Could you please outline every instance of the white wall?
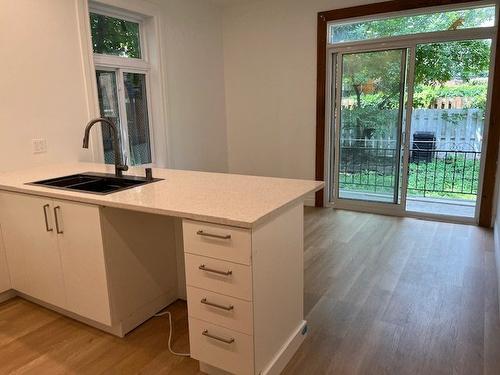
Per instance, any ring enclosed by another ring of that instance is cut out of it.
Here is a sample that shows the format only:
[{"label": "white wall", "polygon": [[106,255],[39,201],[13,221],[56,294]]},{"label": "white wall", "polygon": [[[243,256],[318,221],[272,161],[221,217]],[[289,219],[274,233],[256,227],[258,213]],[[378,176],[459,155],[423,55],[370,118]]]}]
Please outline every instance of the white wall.
[{"label": "white wall", "polygon": [[[83,81],[78,32],[76,25],[76,13],[73,1],[63,0],[0,0],[0,59],[1,63],[0,118],[0,171],[32,166],[38,164],[65,161],[74,161],[83,156],[81,144],[84,124],[86,120],[86,99]],[[31,142],[32,138],[46,138],[49,151],[45,154],[33,155]]]},{"label": "white wall", "polygon": [[222,10],[207,0],[157,0],[164,8],[163,21],[165,38],[168,91],[167,95],[169,114],[171,155],[174,167],[180,169],[203,170],[227,172],[227,148],[224,85],[224,74],[222,32]]},{"label": "white wall", "polygon": [[[88,119],[85,86],[76,8],[76,0],[0,0],[0,52],[2,89],[0,95],[0,172],[40,164],[84,160],[90,158],[89,152],[82,149],[81,144],[84,126]],[[176,168],[227,171],[227,151],[224,98],[221,9],[204,0],[154,0],[161,11],[161,48],[165,59],[167,104],[171,166]],[[48,153],[36,155],[32,154],[31,142],[32,138],[47,138]],[[142,4],[147,0],[129,0]]]},{"label": "white wall", "polygon": [[[7,263],[6,255],[4,246],[3,241],[2,233],[0,227],[0,295],[6,291],[11,289],[11,284],[10,275]],[[0,296],[0,302],[2,299]]]},{"label": "white wall", "polygon": [[271,1],[252,1],[226,8],[224,15],[224,53],[228,139],[229,172],[297,178],[314,178],[315,153],[316,57],[316,38],[317,12],[358,5],[377,1],[335,0],[275,0]]}]

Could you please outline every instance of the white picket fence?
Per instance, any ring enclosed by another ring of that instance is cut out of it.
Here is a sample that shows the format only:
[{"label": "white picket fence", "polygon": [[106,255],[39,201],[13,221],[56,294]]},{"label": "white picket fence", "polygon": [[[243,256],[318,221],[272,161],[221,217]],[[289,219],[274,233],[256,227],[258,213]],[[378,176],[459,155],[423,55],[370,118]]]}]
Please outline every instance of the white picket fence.
[{"label": "white picket fence", "polygon": [[[483,138],[483,130],[484,126],[483,111],[479,109],[414,109],[412,113],[411,130],[411,144],[413,144],[413,137],[416,132],[427,132],[434,133],[436,140],[436,149],[441,150],[473,151],[480,152]],[[373,136],[362,139],[364,147],[383,148],[394,148],[396,144],[396,133],[389,136],[381,137]],[[356,139],[353,135],[353,130],[345,129],[342,135],[342,145],[346,148],[355,144]]]},{"label": "white picket fence", "polygon": [[483,111],[479,109],[418,109],[413,111],[411,127],[412,129],[412,142],[414,132],[434,132],[436,139],[436,149],[447,149],[466,151],[481,151],[484,124]]}]

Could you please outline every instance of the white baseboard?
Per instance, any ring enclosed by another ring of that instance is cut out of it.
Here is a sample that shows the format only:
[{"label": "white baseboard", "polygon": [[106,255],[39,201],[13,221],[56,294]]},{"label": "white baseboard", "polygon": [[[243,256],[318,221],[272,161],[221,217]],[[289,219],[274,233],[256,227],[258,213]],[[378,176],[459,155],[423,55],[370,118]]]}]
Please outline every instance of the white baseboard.
[{"label": "white baseboard", "polygon": [[121,325],[110,326],[97,322],[74,313],[67,310],[51,304],[30,296],[16,290],[16,295],[28,301],[36,304],[70,318],[90,326],[119,337],[124,337],[121,332]]},{"label": "white baseboard", "polygon": [[136,311],[132,313],[127,317],[122,317],[120,320],[121,328],[120,337],[124,337],[128,333],[152,317],[158,312],[177,300],[177,296],[174,290],[173,292],[166,293],[160,296],[149,302]]},{"label": "white baseboard", "polygon": [[262,370],[261,375],[279,375],[283,370],[296,352],[304,340],[307,334],[307,321],[302,321],[295,331],[268,365]]},{"label": "white baseboard", "polygon": [[125,319],[116,322],[110,326],[103,324],[81,316],[72,312],[45,302],[20,292],[11,289],[10,291],[0,294],[0,302],[18,296],[26,300],[54,311],[60,314],[116,336],[122,338],[129,332],[134,329],[153,316],[157,312],[166,307],[177,300],[177,297],[172,293],[163,295],[148,303],[141,309],[135,312]]}]

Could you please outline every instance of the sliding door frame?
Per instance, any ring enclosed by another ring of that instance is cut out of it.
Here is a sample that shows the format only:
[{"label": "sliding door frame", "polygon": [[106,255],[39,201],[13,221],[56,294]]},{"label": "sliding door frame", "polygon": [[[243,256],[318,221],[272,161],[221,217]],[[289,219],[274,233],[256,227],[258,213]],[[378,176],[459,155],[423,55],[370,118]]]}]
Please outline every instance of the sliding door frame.
[{"label": "sliding door frame", "polygon": [[[401,214],[404,210],[403,201],[399,192],[402,186],[400,177],[401,171],[401,155],[403,127],[403,118],[405,111],[405,95],[408,71],[407,70],[408,47],[391,47],[381,48],[377,46],[362,46],[362,47],[347,51],[332,47],[328,48],[329,59],[332,60],[331,64],[338,68],[336,71],[331,70],[331,77],[327,84],[332,87],[335,82],[335,96],[328,101],[330,109],[327,130],[334,134],[330,141],[330,155],[334,155],[334,168],[329,169],[330,173],[333,173],[333,178],[327,177],[328,181],[333,181],[333,186],[330,185],[327,189],[334,192],[330,194],[330,201],[334,202],[335,208],[350,208],[348,207],[361,208],[378,209],[380,212],[392,214]],[[392,202],[369,200],[362,200],[340,197],[339,177],[341,129],[342,124],[341,119],[341,100],[343,68],[343,59],[344,55],[382,52],[385,51],[397,51],[401,52],[400,71],[401,76],[397,134],[395,156],[397,163],[395,170],[393,198]],[[332,63],[335,56],[336,62]]]},{"label": "sliding door frame", "polygon": [[[345,43],[340,47],[333,47],[327,43],[328,23],[334,21],[358,19],[364,17],[378,15],[429,8],[434,11],[440,8],[461,7],[468,4],[473,6],[492,5],[497,5],[497,25],[499,1],[460,0],[456,1],[442,0],[410,0],[405,2],[391,1],[329,11],[318,13],[317,46],[316,148],[316,179],[323,181],[334,171],[329,164],[325,162],[325,149],[331,154],[330,145],[331,135],[329,129],[333,115],[331,104],[327,104],[327,99],[331,99],[331,88],[329,87],[332,71],[330,55],[362,49],[364,45],[371,50],[375,50],[373,43],[378,43],[380,50],[399,47],[404,48],[410,48],[410,65],[414,59],[415,47],[417,39],[422,40],[420,35],[412,35],[404,36],[392,41],[380,39],[376,41]],[[500,126],[500,109],[490,105],[496,101],[500,101],[500,70],[494,62],[500,60],[500,53],[498,33],[498,25],[487,30],[478,30],[472,33],[465,29],[448,33],[444,32],[431,33],[427,34],[424,42],[461,40],[465,37],[471,39],[492,39],[492,57],[490,71],[490,90],[488,99],[490,104],[486,114],[486,118],[483,144],[484,156],[478,191],[478,201],[479,207],[477,221],[479,225],[487,227],[491,226],[495,190],[496,166],[500,137],[500,130],[496,125]],[[326,196],[323,190],[316,193],[315,203],[317,207],[322,207],[328,204],[331,198],[331,192],[327,191]],[[409,139],[409,124],[407,122],[404,132],[404,141],[407,146]],[[407,78],[412,79],[413,75],[410,71]],[[407,108],[406,121],[411,110]],[[414,70],[414,65],[408,68]],[[332,190],[327,182],[328,189]],[[403,155],[404,159],[409,155]]]},{"label": "sliding door frame", "polygon": [[[327,49],[329,58],[333,55],[338,56],[340,62],[343,55],[347,54],[393,50],[405,50],[408,64],[405,69],[404,93],[408,94],[406,101],[402,106],[405,111],[406,122],[400,126],[399,156],[401,171],[399,202],[380,202],[338,198],[338,172],[337,163],[325,173],[326,185],[330,195],[328,203],[337,208],[373,212],[392,215],[443,220],[471,224],[477,223],[479,210],[476,210],[474,217],[455,217],[447,215],[406,211],[406,203],[408,180],[409,146],[411,142],[411,123],[413,107],[407,103],[413,103],[415,65],[416,59],[416,49],[418,45],[432,43],[443,43],[466,40],[478,40],[493,39],[494,31],[494,27],[460,30],[452,33],[448,32],[441,32],[427,33],[387,39],[382,43],[378,40],[374,40],[349,43],[349,47],[341,46],[328,45]],[[329,108],[326,131],[331,131],[331,126],[335,127],[334,134],[338,133],[337,121],[340,117],[339,97],[332,98],[327,96],[326,106],[331,107],[335,103],[334,109]],[[479,188],[482,184],[485,154],[482,152],[480,161]],[[492,73],[488,80],[488,103],[486,116],[487,121],[490,103],[489,98],[492,82]],[[332,148],[332,144],[338,146],[340,141],[337,136],[333,141],[327,141],[326,147]],[[330,72],[326,87],[331,87],[334,77],[334,73]],[[485,120],[485,125],[482,149],[486,148],[487,128]],[[336,148],[324,156],[336,155],[334,160],[340,160]],[[480,203],[480,190],[476,200],[476,208]],[[334,89],[340,93],[342,88],[339,86]],[[403,152],[403,157],[401,160],[401,147]],[[342,65],[337,62],[340,70]],[[494,51],[492,46],[491,50],[492,56]],[[342,74],[341,70],[335,74]],[[332,161],[326,160],[327,163]],[[329,191],[333,190],[333,194]]]}]

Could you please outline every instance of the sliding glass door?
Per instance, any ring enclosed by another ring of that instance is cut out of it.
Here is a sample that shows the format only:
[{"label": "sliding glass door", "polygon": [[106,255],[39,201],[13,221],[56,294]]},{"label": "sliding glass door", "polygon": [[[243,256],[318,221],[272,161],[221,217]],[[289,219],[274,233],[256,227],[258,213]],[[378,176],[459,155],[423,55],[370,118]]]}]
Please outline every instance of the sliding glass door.
[{"label": "sliding glass door", "polygon": [[487,104],[491,45],[491,39],[479,39],[417,44],[415,48],[415,82],[413,89],[412,109],[410,125],[408,132],[408,179],[406,199],[406,211],[426,215],[442,215],[474,219],[478,197]]},{"label": "sliding glass door", "polygon": [[489,113],[492,78],[492,60],[498,12],[495,5],[484,4],[480,6],[460,6],[408,15],[339,22],[333,22],[328,25],[327,46],[329,65],[329,84],[326,92],[328,113],[326,157],[328,167],[325,171],[330,203],[339,208],[384,213],[458,220],[465,222],[477,221],[483,175],[484,147]]},{"label": "sliding glass door", "polygon": [[[414,44],[392,49],[378,50],[363,49],[346,51],[333,51],[331,55],[331,94],[329,100],[331,104],[331,171],[330,175],[331,201],[338,208],[357,209],[387,213],[406,213],[429,217],[435,216],[471,219],[475,217],[480,187],[486,112],[488,106],[489,74],[491,46],[491,39],[477,39]],[[481,63],[468,61],[468,59],[483,58]]]},{"label": "sliding glass door", "polygon": [[333,54],[333,80],[336,84],[332,98],[334,103],[332,112],[335,158],[338,162],[334,164],[334,199],[377,203],[395,205],[400,205],[401,138],[404,109],[406,66],[407,49],[393,49],[378,51],[365,51],[357,53]]}]

